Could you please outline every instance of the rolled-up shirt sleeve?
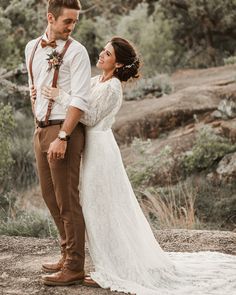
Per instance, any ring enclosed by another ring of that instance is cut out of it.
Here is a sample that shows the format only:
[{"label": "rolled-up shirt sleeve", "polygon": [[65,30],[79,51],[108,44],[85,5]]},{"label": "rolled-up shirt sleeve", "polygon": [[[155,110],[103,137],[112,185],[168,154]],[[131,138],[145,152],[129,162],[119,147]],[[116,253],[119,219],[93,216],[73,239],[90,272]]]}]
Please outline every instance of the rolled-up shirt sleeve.
[{"label": "rolled-up shirt sleeve", "polygon": [[77,52],[71,61],[71,68],[70,66],[71,74],[71,94],[70,92],[71,100],[69,106],[75,107],[85,112],[87,112],[88,111],[90,92],[91,68],[90,61],[86,50],[85,49]]}]

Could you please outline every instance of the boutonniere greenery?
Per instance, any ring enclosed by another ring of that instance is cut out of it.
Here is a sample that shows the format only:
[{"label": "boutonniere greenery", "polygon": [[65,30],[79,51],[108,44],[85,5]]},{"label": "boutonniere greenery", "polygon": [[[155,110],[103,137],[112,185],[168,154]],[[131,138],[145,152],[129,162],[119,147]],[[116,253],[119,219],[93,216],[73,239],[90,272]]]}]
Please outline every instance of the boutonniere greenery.
[{"label": "boutonniere greenery", "polygon": [[63,59],[60,54],[57,50],[53,50],[50,54],[46,54],[48,55],[48,58],[45,60],[49,60],[48,61],[49,66],[47,70],[49,72],[52,68],[56,69],[60,69],[59,68],[63,62]]}]

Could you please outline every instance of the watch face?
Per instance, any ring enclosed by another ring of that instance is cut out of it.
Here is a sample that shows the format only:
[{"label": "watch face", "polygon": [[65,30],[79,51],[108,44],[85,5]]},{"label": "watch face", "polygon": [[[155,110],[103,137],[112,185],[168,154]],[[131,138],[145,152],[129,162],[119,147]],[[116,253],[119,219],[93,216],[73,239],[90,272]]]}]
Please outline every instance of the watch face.
[{"label": "watch face", "polygon": [[59,137],[62,138],[66,138],[67,135],[65,131],[60,131],[59,133]]}]

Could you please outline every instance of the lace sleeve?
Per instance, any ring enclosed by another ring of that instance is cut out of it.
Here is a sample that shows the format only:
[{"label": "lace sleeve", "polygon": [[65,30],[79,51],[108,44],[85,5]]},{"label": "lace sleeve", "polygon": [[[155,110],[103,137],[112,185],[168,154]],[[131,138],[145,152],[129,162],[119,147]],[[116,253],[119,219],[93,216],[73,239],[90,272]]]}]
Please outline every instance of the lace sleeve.
[{"label": "lace sleeve", "polygon": [[[59,94],[58,95],[55,99],[55,102],[59,104],[67,111],[72,100],[72,96],[60,88],[59,90]],[[96,77],[92,77],[94,78],[91,78],[91,86],[94,86],[92,85],[96,82],[94,82]]]},{"label": "lace sleeve", "polygon": [[61,89],[59,89],[59,95],[55,98],[55,102],[59,104],[65,108],[65,110],[68,110],[68,108],[72,99],[72,96],[71,96],[67,93]]},{"label": "lace sleeve", "polygon": [[95,125],[110,113],[112,110],[121,105],[122,99],[122,93],[120,84],[116,85],[109,84],[103,89],[98,92],[100,93],[95,93],[96,97],[91,97],[91,101],[92,101],[88,111],[87,113],[86,111],[80,121],[84,124],[88,126],[93,126]]}]

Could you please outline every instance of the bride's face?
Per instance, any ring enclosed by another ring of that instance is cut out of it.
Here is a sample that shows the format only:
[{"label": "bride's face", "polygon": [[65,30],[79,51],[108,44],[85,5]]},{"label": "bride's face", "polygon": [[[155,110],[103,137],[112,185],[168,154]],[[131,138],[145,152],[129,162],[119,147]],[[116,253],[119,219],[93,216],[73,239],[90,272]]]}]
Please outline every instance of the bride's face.
[{"label": "bride's face", "polygon": [[110,44],[112,43],[108,43],[103,49],[99,55],[99,59],[96,65],[99,69],[101,69],[106,72],[114,71],[116,67],[116,61],[115,52],[113,46]]}]

